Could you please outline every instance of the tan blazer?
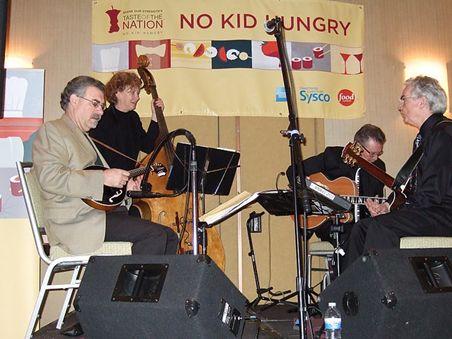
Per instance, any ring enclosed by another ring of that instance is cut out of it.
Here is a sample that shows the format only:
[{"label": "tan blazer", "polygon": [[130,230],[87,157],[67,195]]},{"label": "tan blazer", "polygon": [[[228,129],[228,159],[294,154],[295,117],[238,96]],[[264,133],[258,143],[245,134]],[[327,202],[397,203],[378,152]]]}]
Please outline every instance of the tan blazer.
[{"label": "tan blazer", "polygon": [[92,198],[101,201],[103,192],[103,171],[87,170],[82,169],[95,164],[98,153],[104,166],[109,167],[103,158],[86,137],[86,133],[82,132],[65,113],[60,119],[48,122],[41,126],[33,143],[32,156],[34,165],[33,170],[41,186],[46,230],[51,246],[58,245],[70,254],[82,254],[91,252],[99,248],[104,242],[106,217],[105,212],[91,208],[83,202],[80,198]]}]

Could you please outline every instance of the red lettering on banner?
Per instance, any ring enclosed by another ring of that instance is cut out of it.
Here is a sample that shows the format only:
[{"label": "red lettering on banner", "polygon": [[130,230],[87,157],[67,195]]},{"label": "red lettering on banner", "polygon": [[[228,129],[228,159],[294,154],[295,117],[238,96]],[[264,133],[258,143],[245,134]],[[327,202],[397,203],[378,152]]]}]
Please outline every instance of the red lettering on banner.
[{"label": "red lettering on banner", "polygon": [[183,14],[181,14],[180,17],[180,28],[183,29],[184,27],[184,22],[191,28],[193,29],[194,27],[194,14],[192,14],[190,15],[190,19],[188,18]]},{"label": "red lettering on banner", "polygon": [[251,14],[245,13],[244,16],[244,28],[252,28],[256,27],[257,23],[257,20],[255,16]]},{"label": "red lettering on banner", "polygon": [[231,14],[227,17],[225,17],[225,14],[222,14],[221,19],[221,27],[224,29],[226,25],[227,24],[228,24],[230,28],[235,28],[233,24],[230,21],[234,15],[235,14]]},{"label": "red lettering on banner", "polygon": [[[213,23],[213,18],[208,14],[203,13],[205,14],[201,14],[195,18],[195,14],[191,14],[189,18],[187,17],[183,14],[180,15],[180,28],[184,30],[184,22],[190,28],[195,29],[193,28],[200,28],[205,29],[211,27]],[[196,23],[196,27],[195,26]]]},{"label": "red lettering on banner", "polygon": [[345,26],[344,27],[344,22],[340,21],[339,22],[342,27],[344,31],[344,36],[347,36],[347,31],[351,24],[350,22],[347,22]]},{"label": "red lettering on banner", "polygon": [[325,27],[324,18],[320,17],[318,17],[313,20],[313,26],[316,31],[323,32],[325,31]]},{"label": "red lettering on banner", "polygon": [[251,14],[247,13],[246,13],[242,15],[238,13],[236,14],[231,14],[227,16],[224,14],[222,14],[221,19],[221,28],[225,29],[226,27],[231,28],[252,28],[256,27],[257,23],[257,21],[256,17]]},{"label": "red lettering on banner", "polygon": [[328,19],[328,32],[334,31],[337,35],[338,34],[337,30],[338,26],[338,22],[336,20],[332,19]]},{"label": "red lettering on banner", "polygon": [[[208,14],[201,14],[197,19],[197,24],[199,27],[204,29],[209,27],[212,25],[213,21],[212,17]],[[202,21],[206,22],[203,25]],[[205,18],[207,20],[202,20]]]},{"label": "red lettering on banner", "polygon": [[124,21],[122,25],[122,30],[129,29],[159,29],[163,28],[163,21],[161,20],[157,21],[149,20],[134,20],[132,21]]},{"label": "red lettering on banner", "polygon": [[308,32],[310,29],[310,17],[307,17],[306,20],[307,22],[304,21],[303,18],[298,17],[297,19],[297,23],[298,31],[300,30],[300,23]]},{"label": "red lettering on banner", "polygon": [[[343,21],[330,18],[318,17],[313,18],[308,16],[309,17],[293,17],[295,16],[286,17],[282,16],[283,26],[285,30],[289,31],[293,30],[300,31],[304,30],[309,32],[312,31],[323,32],[327,32],[331,34],[342,35],[347,36],[349,27],[350,29],[351,22],[343,22]],[[266,15],[265,21],[270,20],[270,16]]]}]

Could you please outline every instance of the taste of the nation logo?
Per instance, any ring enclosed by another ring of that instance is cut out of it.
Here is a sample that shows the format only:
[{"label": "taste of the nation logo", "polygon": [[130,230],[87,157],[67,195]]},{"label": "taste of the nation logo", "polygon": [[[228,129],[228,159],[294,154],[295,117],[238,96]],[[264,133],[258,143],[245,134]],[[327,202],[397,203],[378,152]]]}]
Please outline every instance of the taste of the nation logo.
[{"label": "taste of the nation logo", "polygon": [[[163,29],[164,21],[162,9],[141,9],[143,8],[125,9],[120,10],[111,6],[111,8],[105,11],[110,21],[110,26],[107,33],[115,33],[121,31],[126,32],[126,34],[148,33],[157,34]],[[120,12],[122,16],[119,16]]]},{"label": "taste of the nation logo", "polygon": [[105,12],[108,16],[110,20],[110,27],[108,32],[111,33],[118,32],[120,28],[119,29],[118,20],[118,16],[121,11],[121,10],[116,9],[111,6],[111,9],[110,9]]}]

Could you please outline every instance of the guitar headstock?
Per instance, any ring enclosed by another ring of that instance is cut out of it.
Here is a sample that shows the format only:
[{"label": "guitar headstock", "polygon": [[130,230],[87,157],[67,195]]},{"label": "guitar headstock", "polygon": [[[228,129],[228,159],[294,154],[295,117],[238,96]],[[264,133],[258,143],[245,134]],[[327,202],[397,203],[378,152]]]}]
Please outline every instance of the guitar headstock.
[{"label": "guitar headstock", "polygon": [[363,152],[363,148],[359,143],[355,141],[356,142],[351,142],[347,144],[344,148],[342,152],[342,156],[341,156],[344,162],[352,167],[356,165],[358,157],[359,158],[361,158],[361,153]]}]

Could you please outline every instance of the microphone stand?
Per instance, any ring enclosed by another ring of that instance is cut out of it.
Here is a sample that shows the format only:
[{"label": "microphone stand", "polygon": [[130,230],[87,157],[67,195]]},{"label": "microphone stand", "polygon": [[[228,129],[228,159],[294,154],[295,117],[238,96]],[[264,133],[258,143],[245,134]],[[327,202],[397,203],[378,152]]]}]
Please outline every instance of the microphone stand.
[{"label": "microphone stand", "polygon": [[[191,155],[189,169],[192,188],[192,196],[193,210],[192,214],[193,222],[193,255],[197,255],[199,250],[198,245],[198,224],[199,220],[198,215],[198,191],[197,172],[196,147],[196,141],[193,135],[189,131],[185,131],[185,137],[189,140],[191,148]],[[203,243],[203,254],[205,254],[206,249]],[[203,238],[205,238],[204,227],[202,230]]]},{"label": "microphone stand", "polygon": [[[177,129],[177,130],[170,132],[158,145],[154,151],[147,164],[141,185],[141,188],[145,197],[146,193],[150,194],[151,186],[148,182],[148,178],[150,171],[151,164],[153,163],[158,153],[165,143],[177,136],[184,135],[190,143],[191,147],[191,154],[189,167],[191,186],[192,184],[192,192],[193,210],[192,214],[193,220],[193,255],[197,255],[199,251],[198,246],[198,225],[199,221],[198,210],[198,194],[197,171],[196,148],[196,141],[192,133],[185,129]],[[205,254],[205,248],[203,245],[203,254]],[[139,197],[139,195],[135,195],[135,197]]]},{"label": "microphone stand", "polygon": [[[275,36],[277,43],[285,89],[289,113],[289,126],[287,131],[282,131],[283,136],[289,138],[289,142],[292,171],[291,175],[293,187],[294,224],[295,230],[296,252],[297,269],[296,288],[297,288],[298,310],[300,321],[299,334],[301,339],[306,337],[306,326],[309,319],[307,311],[307,296],[306,291],[307,283],[305,277],[307,277],[306,266],[306,259],[308,251],[307,236],[307,215],[311,213],[310,197],[306,186],[306,182],[302,162],[302,156],[300,144],[305,142],[304,136],[299,132],[298,125],[298,115],[294,92],[293,80],[285,45],[284,30],[280,16],[275,18],[266,23],[264,27],[267,33]],[[299,204],[299,199],[301,199],[303,210],[303,240],[300,245]]]}]

